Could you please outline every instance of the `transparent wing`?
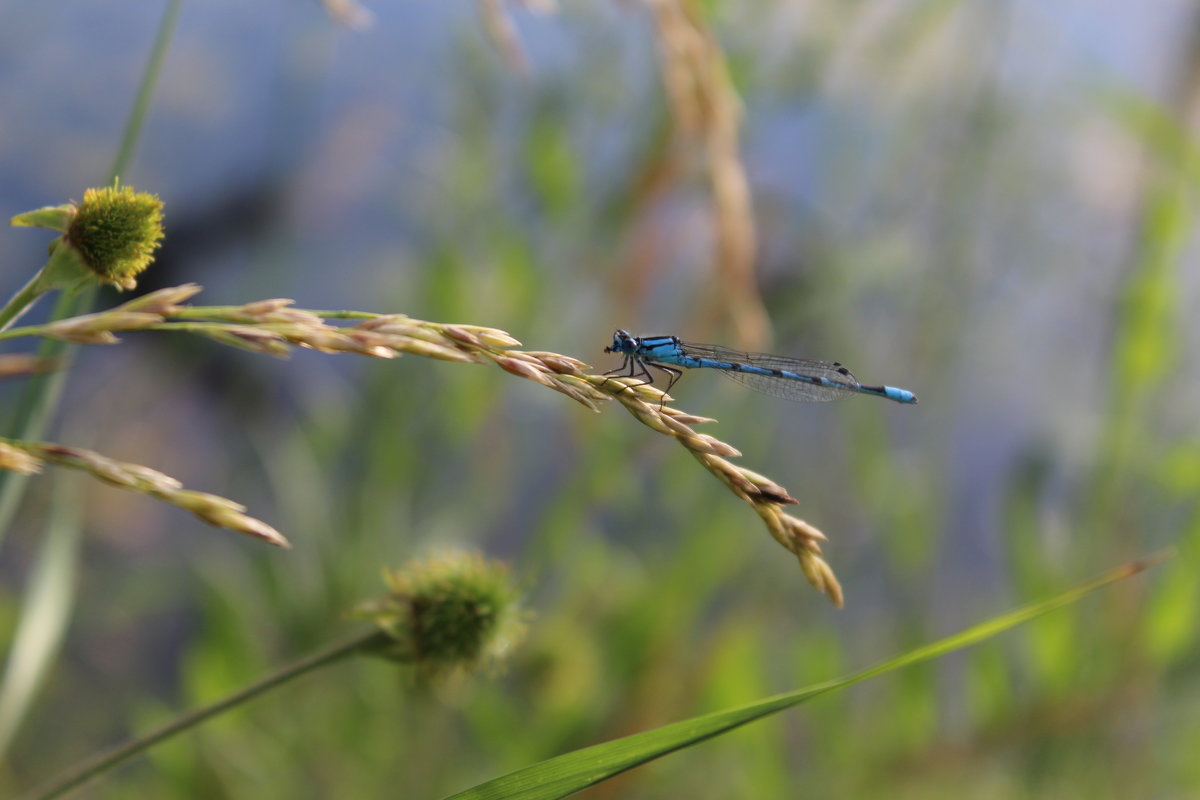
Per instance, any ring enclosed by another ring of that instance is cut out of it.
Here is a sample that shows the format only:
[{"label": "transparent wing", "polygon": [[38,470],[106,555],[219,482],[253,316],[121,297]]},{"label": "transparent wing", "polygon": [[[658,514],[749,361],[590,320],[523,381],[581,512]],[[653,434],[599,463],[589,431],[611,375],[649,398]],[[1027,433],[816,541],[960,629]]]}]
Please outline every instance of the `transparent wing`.
[{"label": "transparent wing", "polygon": [[849,370],[839,363],[739,351],[716,345],[682,343],[686,355],[726,362],[741,363],[772,370],[784,370],[801,376],[827,380],[835,385],[822,385],[786,377],[724,370],[720,370],[724,375],[757,391],[790,400],[823,402],[850,396],[859,392],[859,384]]}]

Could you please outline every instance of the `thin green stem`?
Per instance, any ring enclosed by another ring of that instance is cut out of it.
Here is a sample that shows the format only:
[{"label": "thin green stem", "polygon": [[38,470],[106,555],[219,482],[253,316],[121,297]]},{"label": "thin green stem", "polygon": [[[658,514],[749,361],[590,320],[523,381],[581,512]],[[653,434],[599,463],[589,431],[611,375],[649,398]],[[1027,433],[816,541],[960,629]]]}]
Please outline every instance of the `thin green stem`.
[{"label": "thin green stem", "polygon": [[372,319],[387,315],[369,312],[346,310],[318,310],[304,309],[307,311],[321,318],[334,319]]},{"label": "thin green stem", "polygon": [[30,800],[43,800],[58,797],[158,744],[219,714],[242,705],[257,696],[315,670],[353,654],[358,651],[386,641],[388,636],[377,629],[355,636],[281,669],[211,705],[188,713],[139,738],[99,754],[70,770],[56,781],[28,795]]},{"label": "thin green stem", "polygon": [[9,328],[0,330],[0,341],[14,339],[31,336],[39,336],[44,335],[47,325],[33,325],[13,328]]},{"label": "thin green stem", "polygon": [[[210,319],[223,316],[238,306],[186,309],[179,313],[171,313],[172,319],[177,321],[170,321],[133,328],[130,332],[139,330],[178,331],[202,333],[215,331],[223,332],[232,324],[240,324]],[[33,336],[45,336],[52,331],[53,323],[48,323],[0,330],[0,341]],[[293,323],[248,322],[247,324],[264,331],[285,332],[292,327]],[[349,319],[354,318],[369,319],[381,316],[365,312],[333,312],[333,314],[343,314],[347,316],[334,316],[328,312],[315,312],[319,316],[327,318]],[[117,328],[116,333],[124,332]],[[356,313],[358,317],[350,317]]]},{"label": "thin green stem", "polygon": [[[118,328],[113,333],[126,333],[146,330],[165,331],[177,331],[201,333],[226,331],[232,323],[204,320],[168,322],[152,324],[124,330]],[[0,332],[0,341],[32,336],[52,336],[54,323],[18,327]],[[258,323],[253,327],[267,331],[277,331],[285,328],[287,323]]]},{"label": "thin green stem", "polygon": [[240,312],[241,306],[233,305],[222,305],[220,306],[186,306],[172,311],[170,317],[178,319],[209,319],[215,317],[226,317]]},{"label": "thin green stem", "polygon": [[[196,333],[223,333],[228,331],[231,325],[237,325],[242,324],[220,321],[200,320],[192,321],[164,322],[137,328],[136,330],[189,332]],[[295,327],[290,323],[253,323],[252,328],[259,330],[274,333],[284,332]]]},{"label": "thin green stem", "polygon": [[22,316],[47,289],[41,280],[43,272],[39,271],[36,275],[17,292],[0,311],[0,332],[5,331]]},{"label": "thin green stem", "polygon": [[[223,318],[239,314],[244,314],[243,307],[239,305],[223,305],[219,306],[190,306],[184,307],[170,313],[171,318],[180,319],[200,319]],[[363,311],[345,310],[319,310],[296,308],[288,306],[289,310],[308,313],[327,319],[372,319],[388,315]]]}]

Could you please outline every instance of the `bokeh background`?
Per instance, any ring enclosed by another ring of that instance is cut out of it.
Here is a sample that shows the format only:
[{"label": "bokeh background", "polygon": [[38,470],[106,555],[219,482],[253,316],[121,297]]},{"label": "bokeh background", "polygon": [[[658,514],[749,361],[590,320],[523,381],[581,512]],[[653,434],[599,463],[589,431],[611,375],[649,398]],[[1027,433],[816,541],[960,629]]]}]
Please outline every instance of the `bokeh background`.
[{"label": "bokeh background", "polygon": [[[437,797],[560,752],[835,676],[965,626],[1171,543],[1183,554],[1158,571],[964,654],[878,680],[669,757],[585,793],[584,797],[1189,797],[1200,793],[1196,556],[1200,462],[1195,212],[1200,114],[1200,3],[1177,0],[748,0],[496,4],[455,0],[371,3],[372,27],[339,26],[318,2],[185,2],[127,183],[165,200],[167,240],[142,289],[198,281],[209,304],[285,296],[308,308],[349,308],[500,327],[531,346],[615,367],[601,352],[616,327],[849,363],[861,380],[906,386],[922,398],[914,408],[867,399],[804,406],[758,395],[708,372],[690,372],[673,391],[682,409],[721,420],[711,430],[802,501],[798,513],[830,536],[826,554],[847,591],[846,609],[831,609],[751,513],[680,449],[612,407],[600,415],[498,370],[410,358],[386,362],[302,352],[283,362],[179,335],[129,335],[121,346],[80,351],[50,437],[144,464],[242,502],[294,541],[284,554],[137,495],[49,476],[36,480],[0,557],[0,630],[11,631],[49,511],[68,492],[82,492],[85,520],[78,604],[62,656],[7,754],[2,785],[25,788],[98,748],[218,696],[353,629],[343,612],[382,590],[381,567],[444,548],[471,547],[510,562],[534,614],[529,638],[502,675],[419,693],[386,663],[349,663],[307,679],[163,748],[84,793],[83,797]],[[0,5],[0,208],[5,216],[69,200],[105,180],[165,4],[80,2]],[[1,228],[2,291],[14,291],[44,259],[44,234]]]}]

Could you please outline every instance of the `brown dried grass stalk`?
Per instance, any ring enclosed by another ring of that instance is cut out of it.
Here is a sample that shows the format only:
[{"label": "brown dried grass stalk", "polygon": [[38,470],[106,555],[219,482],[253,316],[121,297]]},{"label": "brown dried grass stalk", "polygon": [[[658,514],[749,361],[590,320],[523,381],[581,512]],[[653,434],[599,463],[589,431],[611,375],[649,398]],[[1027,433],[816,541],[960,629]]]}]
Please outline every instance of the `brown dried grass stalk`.
[{"label": "brown dried grass stalk", "polygon": [[703,145],[711,191],[711,209],[715,239],[715,267],[721,288],[720,307],[734,325],[736,338],[750,349],[760,349],[769,337],[770,325],[757,285],[754,267],[758,247],[749,184],[740,153],[741,101],[729,75],[725,56],[694,0],[648,0],[658,38],[662,79],[676,127],[675,134],[681,141],[697,140]]},{"label": "brown dried grass stalk", "polygon": [[[593,374],[587,364],[572,357],[551,352],[514,349],[521,343],[503,330],[472,325],[429,322],[397,314],[388,315],[354,311],[319,311],[293,308],[289,299],[271,299],[235,306],[184,306],[184,302],[200,291],[200,286],[192,284],[156,291],[104,312],[1,332],[0,338],[35,335],[89,344],[111,344],[117,342],[116,332],[128,330],[168,330],[202,335],[224,343],[276,356],[286,356],[293,347],[387,358],[406,354],[467,363],[492,363],[511,374],[530,380],[563,394],[596,412],[604,402],[615,399],[642,424],[679,442],[701,465],[756,511],[773,537],[797,557],[809,582],[839,607],[843,600],[842,590],[830,566],[823,560],[820,543],[826,538],[819,530],[782,510],[797,502],[780,484],[727,460],[741,455],[734,447],[691,427],[715,420],[692,415],[665,404],[670,399],[661,390],[633,379]],[[333,325],[330,320],[344,320],[351,324]]]},{"label": "brown dried grass stalk", "polygon": [[0,468],[24,474],[36,474],[47,463],[83,471],[111,485],[147,494],[189,511],[209,524],[243,533],[281,547],[290,547],[285,537],[267,523],[245,514],[245,507],[222,496],[187,489],[176,479],[145,466],[114,460],[91,450],[51,443],[0,439]]}]

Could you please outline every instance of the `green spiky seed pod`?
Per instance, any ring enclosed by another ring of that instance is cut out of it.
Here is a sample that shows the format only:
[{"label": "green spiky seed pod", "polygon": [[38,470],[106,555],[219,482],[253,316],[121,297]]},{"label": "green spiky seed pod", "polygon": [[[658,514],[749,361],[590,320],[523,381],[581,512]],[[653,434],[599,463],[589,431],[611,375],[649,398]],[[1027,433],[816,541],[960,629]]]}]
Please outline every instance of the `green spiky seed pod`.
[{"label": "green spiky seed pod", "polygon": [[162,217],[162,201],[155,195],[136,191],[130,186],[114,186],[88,189],[69,224],[65,238],[81,256],[85,264],[103,281],[128,290],[136,286],[135,277],[149,266],[163,236]]},{"label": "green spiky seed pod", "polygon": [[486,560],[478,554],[453,554],[411,563],[401,570],[387,570],[384,575],[390,590],[390,595],[359,607],[355,615],[373,620],[389,637],[386,643],[371,649],[372,654],[415,665],[423,677],[437,677],[454,670],[471,671],[485,664],[498,662],[520,637],[524,629],[516,593],[504,565]]}]

